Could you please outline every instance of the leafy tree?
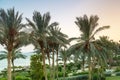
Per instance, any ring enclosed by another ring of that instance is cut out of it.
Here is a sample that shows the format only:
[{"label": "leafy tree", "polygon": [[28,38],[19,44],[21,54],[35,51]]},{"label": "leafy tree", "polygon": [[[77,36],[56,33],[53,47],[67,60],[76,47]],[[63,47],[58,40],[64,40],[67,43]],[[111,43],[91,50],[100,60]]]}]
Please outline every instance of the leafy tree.
[{"label": "leafy tree", "polygon": [[42,55],[40,54],[35,54],[31,56],[30,69],[31,76],[32,80],[42,80],[43,76],[44,77],[43,73],[42,64]]}]

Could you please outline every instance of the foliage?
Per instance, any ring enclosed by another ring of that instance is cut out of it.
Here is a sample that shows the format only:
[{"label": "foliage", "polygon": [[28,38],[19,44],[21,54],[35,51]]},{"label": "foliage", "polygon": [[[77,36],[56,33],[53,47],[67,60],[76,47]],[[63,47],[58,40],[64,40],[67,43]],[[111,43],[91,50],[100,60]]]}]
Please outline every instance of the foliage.
[{"label": "foliage", "polygon": [[63,72],[58,72],[58,77],[63,77]]},{"label": "foliage", "polygon": [[40,50],[42,54],[43,68],[44,72],[43,73],[45,77],[45,80],[47,80],[47,72],[46,68],[45,59],[46,54],[45,53],[45,49],[46,49],[48,45],[47,44],[47,38],[50,33],[49,31],[49,27],[57,26],[59,24],[56,22],[50,24],[51,17],[49,12],[45,13],[46,14],[41,15],[41,13],[37,11],[36,10],[33,14],[33,22],[27,18],[25,19],[28,21],[28,25],[31,29],[32,27],[32,32],[30,34],[29,38],[32,43],[35,47],[35,48]]},{"label": "foliage", "polygon": [[11,80],[12,76],[11,73],[12,75],[11,70],[11,59],[12,51],[15,49],[24,45],[28,45],[27,44],[28,37],[26,36],[27,34],[22,30],[24,26],[26,25],[22,24],[22,14],[19,14],[18,10],[16,13],[13,7],[12,9],[8,9],[6,12],[4,9],[0,9],[0,43],[8,52],[7,57],[8,55],[7,60],[8,64],[8,68],[7,73],[8,71],[7,75],[8,73],[8,80]]},{"label": "foliage", "polygon": [[16,76],[21,76],[26,77],[30,77],[30,75],[28,71],[24,71],[22,70],[17,72],[16,71]]},{"label": "foliage", "polygon": [[30,72],[32,80],[37,80],[35,79],[40,80],[43,78],[43,73],[42,62],[41,58],[42,60],[42,58],[40,54],[35,54],[31,56],[30,70]]},{"label": "foliage", "polygon": [[88,72],[86,70],[85,72],[77,73],[73,73],[73,76],[82,75],[88,74]]},{"label": "foliage", "polygon": [[111,77],[107,77],[106,80],[120,80],[120,76],[113,76]]},{"label": "foliage", "polygon": [[115,72],[116,76],[120,76],[120,72],[116,72],[116,74]]},{"label": "foliage", "polygon": [[[13,50],[12,49],[11,59],[13,71],[13,80],[15,80],[15,67],[14,63],[15,59],[19,59],[20,58],[25,59],[27,56],[21,53],[21,49],[17,49],[17,48]],[[5,59],[7,59],[8,53],[8,51],[1,51],[2,54],[0,54],[0,60]]]},{"label": "foliage", "polygon": [[[96,15],[93,16],[92,14],[89,18],[87,15],[82,16],[84,17],[77,17],[75,22],[78,27],[80,32],[81,32],[81,36],[77,38],[73,38],[73,40],[77,40],[77,43],[71,46],[70,49],[69,49],[72,54],[77,58],[79,58],[79,56],[83,56],[82,62],[83,62],[82,66],[84,71],[85,58],[86,59],[87,57],[87,61],[89,66],[89,80],[91,80],[92,76],[92,68],[93,68],[95,63],[96,63],[101,66],[103,66],[107,64],[107,59],[106,55],[107,56],[106,52],[108,51],[107,48],[108,47],[103,47],[104,44],[100,45],[99,44],[95,39],[95,35],[99,32],[105,29],[108,29],[109,27],[110,26],[105,26],[97,28],[98,27],[98,23],[99,17]],[[97,61],[96,59],[97,57]]]},{"label": "foliage", "polygon": [[81,75],[77,76],[67,77],[65,79],[61,78],[57,79],[60,80],[87,80],[88,78],[88,76],[86,75]]},{"label": "foliage", "polygon": [[58,71],[61,72],[62,72],[62,65],[59,65],[58,67]]},{"label": "foliage", "polygon": [[111,76],[111,73],[105,73],[106,78],[107,77]]},{"label": "foliage", "polygon": [[32,80],[30,78],[22,76],[16,76],[15,80]]},{"label": "foliage", "polygon": [[0,80],[7,80],[7,78],[0,78]]},{"label": "foliage", "polygon": [[120,72],[120,67],[118,67],[120,66],[116,67],[115,72]]}]

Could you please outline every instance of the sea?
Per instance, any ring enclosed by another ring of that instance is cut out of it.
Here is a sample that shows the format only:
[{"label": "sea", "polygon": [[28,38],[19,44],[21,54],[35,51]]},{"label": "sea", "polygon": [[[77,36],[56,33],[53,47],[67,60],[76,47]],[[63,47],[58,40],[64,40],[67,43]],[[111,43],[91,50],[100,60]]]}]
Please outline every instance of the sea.
[{"label": "sea", "polygon": [[[17,59],[13,62],[15,62],[15,66],[29,66],[30,64],[30,59],[31,55],[36,54],[32,52],[29,52],[25,53],[21,53],[27,56],[26,59]],[[5,70],[3,69],[7,68],[7,59],[3,59],[5,60],[0,60],[0,71]]]}]

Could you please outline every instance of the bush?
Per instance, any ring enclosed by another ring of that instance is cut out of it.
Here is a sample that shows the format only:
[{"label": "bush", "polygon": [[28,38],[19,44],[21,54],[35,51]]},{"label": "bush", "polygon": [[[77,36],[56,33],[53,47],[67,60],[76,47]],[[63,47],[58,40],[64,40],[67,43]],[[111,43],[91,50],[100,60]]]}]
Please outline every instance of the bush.
[{"label": "bush", "polygon": [[87,74],[89,73],[87,72],[81,72],[80,74],[82,75]]},{"label": "bush", "polygon": [[20,76],[16,76],[15,80],[29,80],[31,79],[26,77]]},{"label": "bush", "polygon": [[[60,80],[88,80],[88,75],[81,75],[77,76],[74,76],[63,79],[64,78],[57,79]],[[99,77],[98,79],[98,75],[94,75],[93,78],[93,80],[105,80],[107,79],[104,77]],[[99,78],[100,78],[101,79],[99,79]]]},{"label": "bush", "polygon": [[44,77],[43,72],[44,72],[42,67],[43,67],[41,60],[42,59],[42,55],[40,54],[35,54],[31,56],[30,61],[31,61],[30,64],[30,73],[32,80],[34,80],[38,79],[39,80],[43,78]]},{"label": "bush", "polygon": [[88,74],[88,72],[83,72],[79,73],[73,73],[73,76],[82,75]]},{"label": "bush", "polygon": [[120,67],[117,67],[115,70],[115,72],[120,72]]},{"label": "bush", "polygon": [[31,75],[26,71],[19,71],[21,72],[16,72],[17,77],[18,75],[21,76],[29,77]]},{"label": "bush", "polygon": [[111,76],[111,73],[105,73],[106,78],[107,77]]},{"label": "bush", "polygon": [[88,76],[86,75],[78,75],[80,76],[75,76],[64,78],[66,79],[62,78],[57,79],[59,80],[87,80],[88,78]]},{"label": "bush", "polygon": [[0,78],[0,80],[8,80],[5,78]]},{"label": "bush", "polygon": [[63,72],[58,72],[58,77],[63,77]]},{"label": "bush", "polygon": [[106,80],[106,78],[104,77],[99,76],[101,75],[95,74],[93,76],[93,80]]},{"label": "bush", "polygon": [[117,71],[116,76],[120,76],[120,72],[118,72]]}]

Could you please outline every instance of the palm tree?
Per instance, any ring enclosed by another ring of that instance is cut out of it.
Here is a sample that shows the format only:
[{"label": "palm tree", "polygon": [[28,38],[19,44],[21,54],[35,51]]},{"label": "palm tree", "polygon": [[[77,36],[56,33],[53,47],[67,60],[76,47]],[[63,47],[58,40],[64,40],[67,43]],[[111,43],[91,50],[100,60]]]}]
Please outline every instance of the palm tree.
[{"label": "palm tree", "polygon": [[7,51],[8,52],[7,57],[8,67],[7,72],[8,76],[7,79],[10,80],[11,80],[11,65],[12,53],[13,49],[14,49],[19,46],[23,45],[27,38],[26,34],[22,31],[22,28],[25,27],[21,22],[22,20],[22,14],[19,15],[19,12],[15,12],[14,8],[12,9],[10,9],[6,11],[4,9],[0,9],[0,41],[1,45],[3,45]]},{"label": "palm tree", "polygon": [[[100,58],[104,56],[100,55],[101,54],[100,51],[95,51],[100,49],[100,45],[99,47],[95,42],[95,40],[94,36],[99,32],[105,29],[108,29],[109,27],[110,26],[105,26],[97,28],[96,30],[96,28],[98,25],[98,20],[99,20],[98,16],[94,15],[96,16],[90,16],[90,18],[87,17],[87,15],[82,16],[84,17],[79,17],[75,18],[77,19],[75,22],[79,29],[81,33],[81,36],[77,38],[73,38],[79,41],[78,42],[72,46],[71,47],[72,50],[78,50],[83,51],[81,52],[85,54],[84,55],[88,57],[89,71],[89,80],[93,79],[92,78],[92,72],[91,74],[92,68],[92,64],[91,59],[95,58],[95,56],[99,57]],[[97,53],[95,52],[99,52],[99,54]]]},{"label": "palm tree", "polygon": [[[71,56],[71,60],[73,60],[76,63],[76,62],[80,62],[81,64],[82,71],[85,71],[85,68],[84,68],[85,66],[84,67],[86,61],[85,60],[86,60],[86,57],[83,52],[79,50],[71,50],[71,47],[68,49],[71,55],[72,54],[73,56]],[[72,53],[74,53],[73,55]],[[73,52],[74,51],[74,52]]]},{"label": "palm tree", "polygon": [[113,57],[118,53],[119,47],[119,43],[112,41],[114,40],[109,40],[109,37],[107,36],[101,36],[99,40],[96,40],[96,41],[99,45],[103,45],[102,46],[107,48],[108,53],[105,53],[108,55],[106,56],[108,60],[107,61],[109,64],[110,65],[109,68],[111,68],[111,64],[113,63]]},{"label": "palm tree", "polygon": [[59,58],[62,59],[64,68],[63,74],[64,80],[66,76],[66,63],[68,59],[70,56],[69,51],[64,49],[61,49],[60,52]]},{"label": "palm tree", "polygon": [[33,14],[33,22],[31,21],[27,18],[26,19],[28,22],[29,26],[33,28],[33,30],[30,35],[32,36],[30,36],[32,41],[32,43],[36,46],[34,47],[39,48],[42,54],[43,62],[43,68],[44,72],[45,80],[47,80],[46,66],[45,63],[45,50],[47,47],[47,42],[46,37],[47,37],[49,33],[48,28],[51,26],[55,26],[58,24],[55,22],[50,24],[50,20],[51,18],[49,12],[46,13],[42,16],[40,13],[40,12],[35,11]]},{"label": "palm tree", "polygon": [[[58,69],[58,50],[59,50],[60,46],[62,46],[66,47],[66,45],[70,43],[69,42],[67,39],[68,37],[65,33],[64,35],[61,31],[60,32],[61,28],[54,26],[56,27],[51,27],[49,28],[50,32],[50,34],[47,39],[47,43],[50,49],[52,50],[53,54],[53,62],[52,60],[53,64],[53,71],[54,73],[55,72],[54,65],[54,51],[56,54],[56,63],[57,65],[56,65]],[[57,68],[56,72],[57,74],[57,79],[58,77],[58,70]],[[54,74],[53,72],[53,79],[54,79],[55,75]]]},{"label": "palm tree", "polygon": [[[15,68],[14,63],[15,60],[20,58],[24,59],[28,56],[22,54],[20,50],[22,49],[17,49],[12,51],[12,55],[11,59],[13,70],[13,80],[15,80],[15,74],[14,76],[15,72]],[[8,52],[6,51],[2,51],[0,52],[4,54],[0,54],[0,60],[7,59]]]},{"label": "palm tree", "polygon": [[15,49],[17,50],[13,50],[12,53],[12,57],[11,62],[12,60],[13,73],[13,80],[15,80],[15,69],[14,66],[15,68],[14,63],[15,59],[19,59],[20,58],[25,59],[27,56],[21,53],[21,49]]}]

